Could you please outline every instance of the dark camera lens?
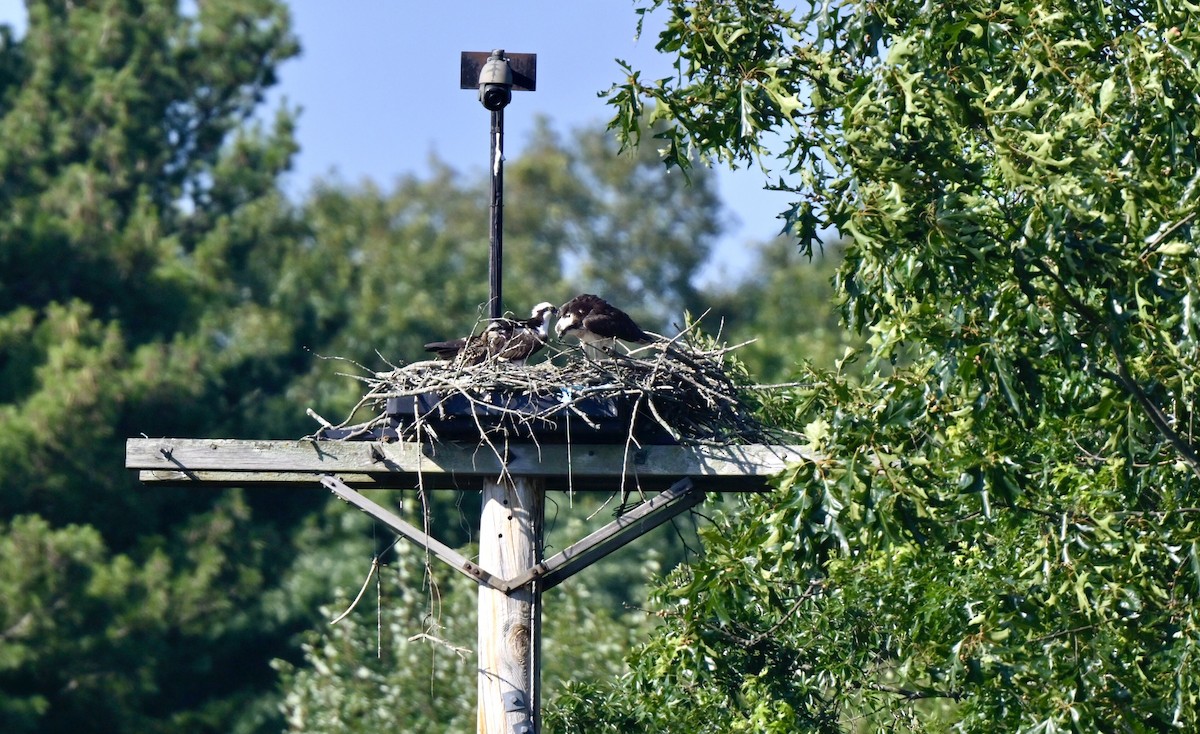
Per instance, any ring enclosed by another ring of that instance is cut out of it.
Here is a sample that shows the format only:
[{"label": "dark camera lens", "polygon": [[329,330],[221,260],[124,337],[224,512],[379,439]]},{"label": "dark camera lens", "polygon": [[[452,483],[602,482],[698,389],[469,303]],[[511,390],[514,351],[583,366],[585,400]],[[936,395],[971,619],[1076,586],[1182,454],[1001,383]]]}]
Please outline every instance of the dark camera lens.
[{"label": "dark camera lens", "polygon": [[501,85],[488,85],[483,88],[481,95],[481,100],[484,107],[490,110],[499,110],[506,106],[511,100],[511,90]]}]

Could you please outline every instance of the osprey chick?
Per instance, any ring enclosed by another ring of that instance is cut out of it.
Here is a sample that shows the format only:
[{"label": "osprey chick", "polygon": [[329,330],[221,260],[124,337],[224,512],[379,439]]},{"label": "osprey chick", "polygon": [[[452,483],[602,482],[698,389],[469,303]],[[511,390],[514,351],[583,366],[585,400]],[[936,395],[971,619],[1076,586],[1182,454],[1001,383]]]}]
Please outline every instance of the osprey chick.
[{"label": "osprey chick", "polygon": [[545,346],[549,327],[546,316],[557,314],[559,310],[549,302],[541,302],[532,309],[531,317],[527,319],[513,319],[503,318],[492,320],[482,333],[446,341],[432,342],[424,345],[425,350],[434,353],[439,359],[454,360],[461,366],[474,365],[492,359],[521,364]]}]

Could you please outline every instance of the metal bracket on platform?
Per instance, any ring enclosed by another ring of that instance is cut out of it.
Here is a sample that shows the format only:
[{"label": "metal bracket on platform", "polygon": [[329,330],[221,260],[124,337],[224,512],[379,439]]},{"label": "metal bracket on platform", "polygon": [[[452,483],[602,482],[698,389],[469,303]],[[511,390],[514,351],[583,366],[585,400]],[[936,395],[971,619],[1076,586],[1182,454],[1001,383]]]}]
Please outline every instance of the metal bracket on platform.
[{"label": "metal bracket on platform", "polygon": [[510,587],[448,546],[433,538],[385,508],[372,501],[348,486],[338,478],[330,475],[321,476],[321,484],[331,490],[335,495],[359,508],[415,544],[427,550],[457,570],[480,584],[499,591],[507,592]]},{"label": "metal bracket on platform", "polygon": [[693,485],[691,479],[685,478],[576,543],[514,578],[505,582],[509,590],[519,588],[537,580],[542,590],[549,589],[662,524],[703,501],[706,493]]}]

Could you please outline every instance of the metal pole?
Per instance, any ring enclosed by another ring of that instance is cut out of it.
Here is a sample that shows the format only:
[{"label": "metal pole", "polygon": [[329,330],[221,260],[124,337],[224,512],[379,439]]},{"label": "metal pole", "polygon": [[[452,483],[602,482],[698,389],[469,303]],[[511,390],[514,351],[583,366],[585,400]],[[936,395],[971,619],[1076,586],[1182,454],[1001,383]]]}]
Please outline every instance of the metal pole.
[{"label": "metal pole", "polygon": [[489,300],[489,318],[496,319],[502,315],[502,254],[503,198],[503,108],[491,112],[491,151],[490,224],[489,241],[490,245],[489,272],[490,295]]}]

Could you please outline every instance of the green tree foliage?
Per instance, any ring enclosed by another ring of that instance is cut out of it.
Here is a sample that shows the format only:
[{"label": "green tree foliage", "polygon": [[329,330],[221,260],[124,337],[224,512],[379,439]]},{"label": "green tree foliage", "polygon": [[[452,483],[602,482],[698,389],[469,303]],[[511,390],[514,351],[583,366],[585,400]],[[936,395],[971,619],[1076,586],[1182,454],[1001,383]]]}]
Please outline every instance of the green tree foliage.
[{"label": "green tree foliage", "polygon": [[805,248],[822,232],[838,232],[849,240],[836,283],[846,320],[868,338],[870,355],[863,384],[823,370],[793,396],[795,420],[826,459],[789,470],[774,493],[718,519],[704,558],[661,590],[666,629],[635,656],[635,673],[615,687],[583,688],[558,717],[562,731],[599,731],[615,720],[642,731],[1027,731],[1164,731],[1196,728],[1200,685],[1191,671],[1200,649],[1197,448],[1195,433],[1198,275],[1195,242],[1200,37],[1189,4],[1109,2],[1075,5],[1025,0],[987,7],[971,3],[841,2],[791,12],[768,2],[663,2],[648,4],[667,15],[658,48],[678,59],[678,76],[645,84],[635,73],[613,93],[618,127],[633,141],[631,121],[651,99],[673,164],[697,157],[740,163],[761,157],[797,195],[790,222]]},{"label": "green tree foliage", "polygon": [[[25,37],[0,31],[0,304],[0,517],[8,544],[0,565],[7,592],[0,601],[0,729],[7,731],[245,731],[278,727],[268,693],[275,682],[267,661],[287,653],[291,636],[328,597],[321,547],[307,546],[292,527],[325,496],[146,490],[120,469],[128,436],[296,437],[314,428],[302,412],[308,404],[339,418],[361,392],[361,385],[334,373],[354,370],[314,354],[344,357],[365,363],[422,359],[422,342],[462,334],[474,325],[486,295],[486,186],[442,167],[429,180],[404,179],[390,192],[322,185],[295,211],[282,199],[275,181],[295,151],[290,113],[282,110],[267,127],[249,124],[279,64],[297,51],[283,7],[275,2],[205,2],[183,16],[174,2],[32,3]],[[621,219],[648,238],[638,256],[657,247],[688,254],[671,277],[684,284],[700,261],[690,246],[711,236],[716,208],[703,180],[693,196],[678,176],[653,191],[622,191],[619,173],[638,169],[629,161],[612,162],[602,146],[562,143],[546,128],[539,154],[510,164],[506,302],[519,313],[540,299],[563,301],[582,286],[568,286],[564,269],[593,267],[583,217]],[[456,507],[438,501],[435,518],[453,542],[461,522]],[[572,171],[604,183],[562,191],[566,158]],[[626,285],[617,270],[586,281],[603,292]],[[562,200],[562,215],[540,216]]]},{"label": "green tree foliage", "polygon": [[[311,513],[324,505],[325,494],[147,489],[122,470],[124,440],[132,435],[292,438],[312,430],[305,406],[339,419],[361,393],[361,385],[335,373],[356,369],[317,354],[371,364],[422,359],[422,342],[457,335],[472,328],[486,299],[486,185],[441,166],[428,180],[403,179],[391,190],[322,184],[295,208],[283,199],[276,183],[295,151],[292,113],[283,109],[266,125],[251,122],[280,64],[297,52],[283,4],[269,0],[37,2],[28,2],[28,30],[21,39],[0,25],[0,378],[0,728],[7,732],[277,731],[272,658],[300,659],[292,637],[320,620],[314,610],[330,600],[330,578],[361,580],[361,525],[343,526]],[[664,175],[650,150],[622,157],[592,129],[559,136],[545,125],[527,155],[509,162],[506,179],[506,306],[518,314],[539,300],[561,301],[583,289],[603,293],[664,330],[706,302],[691,286],[722,224],[710,174]],[[647,620],[626,618],[619,603],[643,601],[637,555],[567,591],[546,647],[586,629],[622,645],[600,650],[563,647],[548,670],[615,674],[620,648]],[[433,520],[450,542],[468,542],[473,511],[435,498]],[[291,691],[328,683],[318,664],[342,664],[314,646]],[[333,632],[346,646],[372,634],[358,617]],[[442,706],[415,672],[402,681],[427,708]],[[352,695],[372,693],[366,681]]]},{"label": "green tree foliage", "polygon": [[749,374],[759,382],[783,381],[793,378],[805,364],[831,369],[847,357],[847,350],[856,350],[864,346],[862,339],[850,334],[841,322],[835,302],[833,278],[843,258],[841,246],[827,246],[821,254],[810,257],[798,252],[793,241],[787,238],[777,238],[754,248],[754,264],[746,275],[732,283],[714,283],[703,295],[704,308],[712,313],[704,322],[711,333],[713,326],[707,319],[722,321],[714,325],[724,329],[723,339],[735,343],[754,339],[734,353],[745,365]]},{"label": "green tree foliage", "polygon": [[0,418],[0,523],[5,537],[0,569],[6,588],[0,603],[0,728],[10,732],[227,731],[250,725],[261,712],[254,700],[271,680],[266,660],[283,649],[290,612],[265,609],[262,599],[272,573],[287,560],[266,552],[278,539],[276,526],[303,502],[262,514],[237,494],[141,491],[121,468],[126,436],[254,433],[257,424],[251,389],[287,362],[275,317],[256,303],[266,282],[254,262],[271,251],[261,243],[287,234],[292,225],[274,182],[294,151],[289,113],[281,112],[269,129],[245,125],[282,61],[297,52],[284,8],[276,2],[204,2],[190,16],[180,15],[177,2],[28,2],[28,32],[18,41],[6,26],[0,33]]}]

